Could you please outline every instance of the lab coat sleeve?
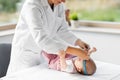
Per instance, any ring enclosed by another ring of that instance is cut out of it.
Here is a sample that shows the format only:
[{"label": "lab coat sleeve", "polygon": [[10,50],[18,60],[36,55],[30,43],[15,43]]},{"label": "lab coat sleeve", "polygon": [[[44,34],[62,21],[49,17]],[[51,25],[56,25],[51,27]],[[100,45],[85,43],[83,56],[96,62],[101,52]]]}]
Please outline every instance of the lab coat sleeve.
[{"label": "lab coat sleeve", "polygon": [[61,16],[60,16],[63,20],[62,19],[62,23],[59,29],[58,30],[58,36],[68,43],[72,45],[75,45],[75,43],[78,38],[69,30],[68,29],[69,26],[67,25],[65,17],[65,11],[63,7],[61,7],[59,11],[61,12],[59,12]]},{"label": "lab coat sleeve", "polygon": [[60,50],[66,50],[68,46],[57,41],[51,38],[49,34],[48,36],[48,34],[45,30],[44,27],[46,27],[43,22],[42,17],[42,16],[46,16],[44,15],[43,15],[41,11],[39,11],[41,10],[37,8],[32,6],[33,7],[29,7],[29,8],[25,10],[27,12],[25,13],[24,11],[24,15],[23,16],[27,24],[27,26],[28,26],[31,33],[35,41],[38,46],[39,47],[44,50],[50,53],[55,53],[59,51]]}]

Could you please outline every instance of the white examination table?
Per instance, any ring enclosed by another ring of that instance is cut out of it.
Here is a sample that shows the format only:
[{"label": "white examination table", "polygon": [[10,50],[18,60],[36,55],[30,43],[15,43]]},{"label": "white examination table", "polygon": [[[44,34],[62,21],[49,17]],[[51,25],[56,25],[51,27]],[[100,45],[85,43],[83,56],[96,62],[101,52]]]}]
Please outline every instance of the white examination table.
[{"label": "white examination table", "polygon": [[91,76],[85,76],[78,74],[71,74],[63,72],[52,70],[47,68],[45,64],[42,64],[38,66],[24,70],[20,72],[10,75],[7,76],[0,79],[1,80],[120,80],[120,65],[116,65],[102,62],[98,61],[95,61],[97,66],[97,70],[95,74]]}]

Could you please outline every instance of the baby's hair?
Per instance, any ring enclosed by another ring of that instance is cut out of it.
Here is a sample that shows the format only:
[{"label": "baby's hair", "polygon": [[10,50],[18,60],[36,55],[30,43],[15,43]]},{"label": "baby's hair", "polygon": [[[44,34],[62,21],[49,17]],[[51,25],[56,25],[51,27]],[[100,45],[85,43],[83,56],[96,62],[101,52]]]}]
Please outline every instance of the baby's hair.
[{"label": "baby's hair", "polygon": [[84,60],[83,63],[83,67],[81,72],[78,73],[86,75],[91,75],[95,73],[96,71],[96,67],[95,62],[91,59],[87,60]]}]

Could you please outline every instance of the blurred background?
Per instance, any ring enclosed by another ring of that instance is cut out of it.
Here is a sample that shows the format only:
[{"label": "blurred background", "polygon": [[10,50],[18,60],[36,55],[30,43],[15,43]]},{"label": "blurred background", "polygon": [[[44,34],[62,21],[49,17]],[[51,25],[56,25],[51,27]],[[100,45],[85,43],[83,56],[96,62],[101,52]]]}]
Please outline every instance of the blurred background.
[{"label": "blurred background", "polygon": [[103,21],[107,21],[116,22],[120,22],[120,0],[67,0],[66,6],[71,10],[71,15],[76,15],[74,14],[78,15],[78,19],[83,20],[88,20]]},{"label": "blurred background", "polygon": [[[65,6],[66,4],[66,9],[70,9],[70,19],[74,19],[75,17],[76,15],[79,20],[86,20],[101,21],[119,22],[120,22],[120,0],[66,0]],[[18,13],[20,10],[24,1],[25,0],[0,0],[0,24],[6,23],[15,22],[18,20],[18,15],[19,15]]]},{"label": "blurred background", "polygon": [[0,0],[0,24],[14,23],[16,23],[18,19],[20,8],[21,8],[24,1],[25,0]]}]

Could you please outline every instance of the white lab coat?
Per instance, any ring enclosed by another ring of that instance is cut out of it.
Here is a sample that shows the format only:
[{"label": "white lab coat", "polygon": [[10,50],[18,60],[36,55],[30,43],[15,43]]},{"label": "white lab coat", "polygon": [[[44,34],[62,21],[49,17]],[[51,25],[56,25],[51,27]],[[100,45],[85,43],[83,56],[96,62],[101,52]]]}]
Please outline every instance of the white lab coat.
[{"label": "white lab coat", "polygon": [[[18,23],[16,27],[15,33],[12,44],[12,48],[10,64],[8,69],[8,73],[9,73],[29,67],[40,63],[40,58],[41,60],[40,54],[41,50],[44,50],[50,53],[55,53],[59,51],[60,50],[66,50],[69,44],[72,45],[74,45],[74,44],[77,39],[77,37],[72,34],[69,30],[67,30],[68,25],[66,23],[65,19],[65,15],[64,11],[63,4],[56,5],[54,11],[52,11],[49,5],[47,0],[27,0],[24,4],[22,9],[21,12],[21,14]],[[68,44],[65,44],[64,42],[70,43]]]}]

